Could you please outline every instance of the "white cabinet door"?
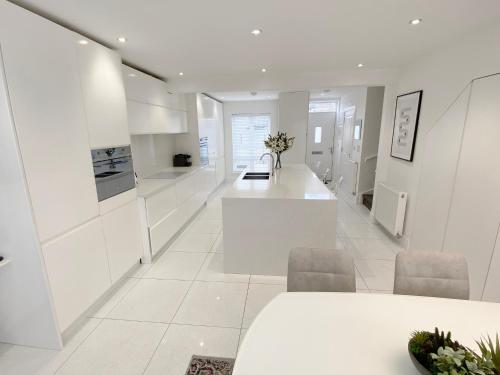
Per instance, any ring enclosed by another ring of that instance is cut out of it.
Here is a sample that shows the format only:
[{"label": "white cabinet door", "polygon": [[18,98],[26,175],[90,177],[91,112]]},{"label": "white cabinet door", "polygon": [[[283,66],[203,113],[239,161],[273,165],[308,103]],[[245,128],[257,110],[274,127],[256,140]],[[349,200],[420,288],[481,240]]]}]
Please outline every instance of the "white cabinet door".
[{"label": "white cabinet door", "polygon": [[130,140],[127,122],[127,111],[124,86],[122,74],[121,59],[117,53],[90,40],[87,45],[77,45],[81,81],[91,148],[100,148],[130,144]]},{"label": "white cabinet door", "polygon": [[118,280],[139,261],[144,252],[142,246],[138,208],[136,199],[123,206],[102,216],[102,220],[107,247],[110,275],[113,283]]},{"label": "white cabinet door", "polygon": [[151,116],[150,105],[130,100],[127,100],[127,106],[128,120],[129,130],[130,134],[151,134]]},{"label": "white cabinet door", "polygon": [[167,126],[169,119],[169,113],[167,108],[160,106],[154,105],[150,105],[150,114],[151,134],[160,134],[167,133]]},{"label": "white cabinet door", "polygon": [[2,4],[0,15],[0,42],[2,47],[9,93],[21,152],[39,236],[42,242],[79,225],[98,215],[98,205],[87,131],[75,48],[79,47],[77,35],[53,23],[23,9],[9,4]]},{"label": "white cabinet door", "polygon": [[167,109],[168,118],[167,121],[167,133],[175,134],[179,133],[183,133],[187,132],[187,112],[183,111]]},{"label": "white cabinet door", "polygon": [[109,274],[106,252],[105,240],[100,217],[46,244],[42,248],[46,267],[60,327],[62,331],[66,329],[108,289],[111,285]]}]

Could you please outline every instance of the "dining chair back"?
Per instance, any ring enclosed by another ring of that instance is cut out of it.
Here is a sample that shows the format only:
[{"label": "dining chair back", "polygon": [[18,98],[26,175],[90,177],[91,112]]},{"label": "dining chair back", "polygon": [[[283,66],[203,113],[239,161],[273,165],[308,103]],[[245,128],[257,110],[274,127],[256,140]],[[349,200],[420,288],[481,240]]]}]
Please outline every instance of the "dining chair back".
[{"label": "dining chair back", "polygon": [[291,250],[288,263],[287,292],[356,292],[356,284],[354,262],[352,257],[346,252],[341,250],[325,249],[303,248],[296,248]]},{"label": "dining chair back", "polygon": [[394,294],[412,295],[460,299],[469,299],[469,279],[467,262],[462,255],[450,253],[442,252],[410,251],[402,251],[397,254],[395,267]]}]

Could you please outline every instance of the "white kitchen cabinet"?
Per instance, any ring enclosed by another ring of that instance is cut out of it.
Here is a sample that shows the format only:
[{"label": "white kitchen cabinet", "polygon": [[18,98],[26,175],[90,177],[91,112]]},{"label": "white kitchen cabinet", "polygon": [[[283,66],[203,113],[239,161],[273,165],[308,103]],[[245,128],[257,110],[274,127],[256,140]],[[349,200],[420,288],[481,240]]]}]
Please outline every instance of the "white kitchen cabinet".
[{"label": "white kitchen cabinet", "polygon": [[101,217],[106,241],[110,275],[113,284],[119,279],[136,264],[138,264],[140,259],[144,252],[142,245],[138,208],[136,198],[125,205],[110,212]]},{"label": "white kitchen cabinet", "polygon": [[197,173],[182,180],[175,185],[177,201],[177,205],[179,206],[193,196],[197,191],[196,181],[197,181],[199,171]]},{"label": "white kitchen cabinet", "polygon": [[130,100],[127,100],[128,125],[130,134],[152,134],[151,120],[151,116],[150,105]]},{"label": "white kitchen cabinet", "polygon": [[74,44],[77,51],[82,89],[90,143],[91,148],[100,148],[126,145],[130,144],[130,139],[127,122],[127,107],[123,79],[121,59],[118,53],[92,41],[88,41],[87,45]]},{"label": "white kitchen cabinet", "polygon": [[63,332],[111,286],[106,253],[106,244],[100,218],[96,218],[88,223],[55,239],[43,245],[42,249],[60,328]]},{"label": "white kitchen cabinet", "polygon": [[8,3],[2,3],[0,15],[0,42],[3,53],[7,82],[18,139],[39,237],[43,242],[83,223],[98,215],[98,205],[87,131],[76,52],[78,38],[76,34],[34,14]]}]

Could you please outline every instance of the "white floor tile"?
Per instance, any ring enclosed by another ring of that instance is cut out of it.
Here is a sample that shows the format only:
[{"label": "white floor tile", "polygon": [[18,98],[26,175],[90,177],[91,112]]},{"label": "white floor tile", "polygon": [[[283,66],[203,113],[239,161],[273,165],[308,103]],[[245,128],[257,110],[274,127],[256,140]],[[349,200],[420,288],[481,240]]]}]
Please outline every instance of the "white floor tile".
[{"label": "white floor tile", "polygon": [[223,253],[223,233],[221,232],[214,243],[211,250],[212,252]]},{"label": "white floor tile", "polygon": [[195,281],[193,284],[173,321],[174,323],[225,327],[240,328],[247,291],[248,284],[232,283],[210,282]]},{"label": "white floor tile", "polygon": [[98,319],[89,318],[73,336],[67,339],[62,350],[47,350],[22,346],[3,344],[0,343],[0,374],[5,375],[53,375],[77,348],[99,324],[102,320]]},{"label": "white floor tile", "polygon": [[100,318],[104,318],[124,297],[137,283],[139,280],[136,278],[128,278],[109,298],[99,309],[90,315],[91,317]]},{"label": "white floor tile", "polygon": [[369,289],[366,283],[358,270],[356,268],[356,290],[367,290]]},{"label": "white floor tile", "polygon": [[194,252],[210,252],[211,249],[217,237],[217,234],[194,234],[189,232],[185,232],[172,244],[167,251]]},{"label": "white floor tile", "polygon": [[262,284],[281,285],[287,285],[287,277],[285,276],[280,276],[260,275],[251,275],[250,278],[250,283],[255,284]]},{"label": "white floor tile", "polygon": [[113,374],[128,375],[142,374],[148,362],[165,332],[168,326],[164,324],[153,323],[104,320],[99,326],[75,352],[57,373],[57,375],[109,375]]},{"label": "white floor tile", "polygon": [[394,270],[395,266],[394,261],[378,260],[359,260],[355,260],[356,266],[370,290],[378,290],[385,291],[393,290],[394,276]]},{"label": "white floor tile", "polygon": [[190,233],[197,234],[219,234],[222,229],[222,220],[216,219],[198,219],[190,225],[188,229]]},{"label": "white floor tile", "polygon": [[249,281],[250,275],[236,274],[228,274],[224,273],[223,261],[224,261],[224,253],[210,253],[207,257],[196,279],[203,281],[218,281],[244,283],[248,283]]},{"label": "white floor tile", "polygon": [[363,238],[344,238],[344,241],[348,250],[355,259],[368,259],[389,260],[394,261],[396,256],[397,249],[392,244],[389,240],[385,239]]},{"label": "white floor tile", "polygon": [[341,232],[342,230],[344,236],[352,238],[385,238],[385,234],[379,226],[374,224],[366,223],[348,223],[338,222],[338,227],[341,227]]},{"label": "white floor tile", "polygon": [[187,292],[191,282],[187,281],[148,279],[141,279],[137,284],[119,303],[107,316],[107,318],[151,322],[157,322],[170,323]]},{"label": "white floor tile", "polygon": [[12,345],[0,343],[0,374],[5,375],[18,375],[37,374],[40,369],[56,357],[58,351],[52,350],[46,350],[22,346]]},{"label": "white floor tile", "polygon": [[214,356],[218,357],[235,358],[240,330],[239,329],[195,326],[171,324],[145,373],[147,375],[183,375],[188,367],[192,355]]},{"label": "white floor tile", "polygon": [[243,328],[240,330],[240,334],[238,346],[238,350],[240,349],[246,334],[248,330],[249,329]]},{"label": "white floor tile", "polygon": [[248,328],[259,312],[273,299],[279,294],[286,291],[286,286],[282,285],[250,284],[245,309],[242,327],[244,328]]},{"label": "white floor tile", "polygon": [[207,255],[206,253],[171,252],[165,252],[157,262],[141,277],[144,278],[170,279],[185,280],[193,280],[200,269]]}]

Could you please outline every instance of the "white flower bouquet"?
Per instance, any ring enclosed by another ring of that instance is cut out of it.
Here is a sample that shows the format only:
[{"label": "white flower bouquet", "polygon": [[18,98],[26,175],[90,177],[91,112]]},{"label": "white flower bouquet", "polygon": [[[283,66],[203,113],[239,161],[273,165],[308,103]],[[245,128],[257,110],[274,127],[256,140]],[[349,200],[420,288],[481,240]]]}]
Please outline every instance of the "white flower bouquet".
[{"label": "white flower bouquet", "polygon": [[276,153],[277,157],[276,164],[276,168],[281,168],[281,160],[280,158],[282,153],[290,149],[293,145],[295,137],[288,137],[286,133],[278,131],[277,135],[273,136],[269,135],[267,139],[264,141],[266,148],[270,149],[272,152]]}]

